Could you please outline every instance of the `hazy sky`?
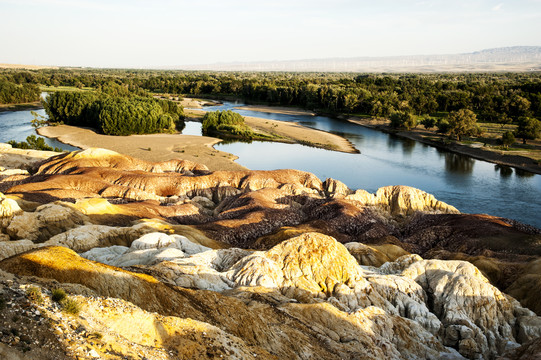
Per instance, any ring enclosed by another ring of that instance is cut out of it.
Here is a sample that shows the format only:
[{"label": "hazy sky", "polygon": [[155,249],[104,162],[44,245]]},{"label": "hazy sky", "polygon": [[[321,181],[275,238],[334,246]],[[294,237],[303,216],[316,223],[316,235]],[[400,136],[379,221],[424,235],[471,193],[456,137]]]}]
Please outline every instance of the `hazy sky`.
[{"label": "hazy sky", "polygon": [[249,0],[83,0],[0,0],[0,63],[105,67],[152,67],[239,61],[284,60],[316,58],[461,53],[496,47],[520,45],[541,45],[541,0],[420,0],[416,1],[388,0]]}]

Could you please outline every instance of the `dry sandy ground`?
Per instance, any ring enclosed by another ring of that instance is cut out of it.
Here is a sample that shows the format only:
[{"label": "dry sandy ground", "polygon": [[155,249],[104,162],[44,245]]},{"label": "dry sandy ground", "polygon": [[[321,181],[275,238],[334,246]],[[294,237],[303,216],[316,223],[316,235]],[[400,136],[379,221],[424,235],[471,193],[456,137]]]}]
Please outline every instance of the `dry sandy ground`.
[{"label": "dry sandy ground", "polygon": [[352,144],[346,139],[340,136],[322,131],[305,127],[299,124],[295,123],[251,117],[245,117],[246,124],[252,128],[255,132],[267,133],[280,136],[284,138],[288,142],[302,143],[317,147],[322,148],[351,153],[358,152]]},{"label": "dry sandy ground", "polygon": [[[348,140],[340,136],[323,131],[309,128],[296,123],[252,117],[245,117],[245,123],[258,133],[278,136],[282,138],[280,142],[293,143],[298,143],[331,150],[352,153],[357,153],[358,151]],[[201,117],[206,111],[196,109],[185,111],[187,116]]]},{"label": "dry sandy ground", "polygon": [[253,111],[272,113],[291,115],[304,115],[313,116],[317,115],[314,112],[306,110],[300,108],[282,107],[269,106],[257,105],[247,105],[240,107],[235,108],[237,109],[241,109]]},{"label": "dry sandy ground", "polygon": [[178,158],[192,161],[206,165],[211,170],[240,170],[246,168],[234,162],[237,157],[231,154],[213,149],[212,146],[221,140],[210,137],[174,134],[157,134],[122,136],[113,136],[101,135],[89,129],[65,125],[41,127],[37,132],[43,136],[55,138],[64,143],[83,148],[96,147],[108,149],[124,154],[149,161],[163,161]]},{"label": "dry sandy ground", "polygon": [[211,106],[221,104],[220,102],[202,99],[188,98],[183,98],[179,103],[184,109],[188,108],[195,109],[202,109],[204,105],[205,106]]},{"label": "dry sandy ground", "polygon": [[12,64],[0,63],[0,68],[17,69],[32,69],[30,70],[39,69],[58,69],[58,67],[56,66],[48,66],[32,65],[16,64]]}]

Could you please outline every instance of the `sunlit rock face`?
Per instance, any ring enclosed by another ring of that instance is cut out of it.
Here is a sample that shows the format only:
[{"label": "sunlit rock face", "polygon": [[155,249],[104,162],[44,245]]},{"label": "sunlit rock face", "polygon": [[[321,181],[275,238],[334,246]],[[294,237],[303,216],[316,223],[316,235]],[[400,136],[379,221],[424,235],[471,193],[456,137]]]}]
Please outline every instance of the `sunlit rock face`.
[{"label": "sunlit rock face", "polygon": [[[193,318],[213,326],[223,327],[230,317],[233,322],[224,328],[228,334],[274,354],[274,342],[284,334],[298,334],[323,340],[306,345],[311,352],[330,359],[355,354],[366,354],[370,358],[384,357],[389,358],[493,358],[541,336],[541,319],[490,284],[474,266],[463,261],[425,260],[407,255],[379,267],[362,267],[344,246],[331,237],[317,233],[307,233],[285,241],[267,251],[250,251],[238,249],[213,250],[190,241],[185,236],[149,233],[133,241],[129,247],[116,246],[93,249],[80,255],[63,247],[45,247],[0,261],[0,269],[17,274],[51,278],[61,282],[80,284],[103,296],[117,297],[150,311],[169,316]],[[287,321],[266,323],[262,320],[277,311],[289,317]],[[247,329],[271,332],[262,338],[247,337]],[[251,315],[246,319],[231,314],[248,310]],[[285,355],[299,346],[285,349],[281,343],[280,354]],[[199,293],[181,290],[178,284],[196,289]],[[226,305],[227,313],[216,318],[216,312],[222,312]],[[118,264],[126,270],[101,264]],[[310,358],[296,353],[292,358]],[[200,305],[205,303],[205,310],[201,313]]]},{"label": "sunlit rock face", "polygon": [[[295,170],[257,171],[208,171],[205,166],[180,160],[161,163],[145,162],[106,150],[94,149],[55,156],[39,164],[33,175],[7,175],[0,179],[0,252],[0,270],[68,284],[88,303],[86,317],[104,313],[87,294],[125,301],[141,316],[141,325],[150,312],[166,318],[152,318],[163,326],[196,327],[214,335],[212,342],[231,341],[226,350],[240,358],[340,359],[344,358],[393,359],[468,359],[516,358],[525,351],[535,351],[541,332],[541,320],[532,310],[540,314],[541,231],[510,220],[486,215],[463,214],[420,190],[402,186],[385,186],[372,195],[363,190],[352,190],[338,180],[328,179],[323,182],[312,174]],[[194,340],[186,334],[178,340],[156,340],[156,351],[174,351],[182,355],[180,342]],[[130,326],[114,315],[116,331],[132,340],[134,346],[149,346],[145,340],[128,331]],[[207,357],[229,354],[208,349]]]}]

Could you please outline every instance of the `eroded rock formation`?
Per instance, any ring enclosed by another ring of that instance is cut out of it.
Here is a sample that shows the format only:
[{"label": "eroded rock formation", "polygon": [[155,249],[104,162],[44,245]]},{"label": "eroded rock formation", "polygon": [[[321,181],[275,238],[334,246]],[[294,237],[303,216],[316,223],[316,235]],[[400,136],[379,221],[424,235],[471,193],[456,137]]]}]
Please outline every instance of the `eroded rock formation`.
[{"label": "eroded rock formation", "polygon": [[[320,180],[312,174],[294,170],[258,171],[208,171],[204,166],[182,160],[151,164],[99,148],[55,156],[34,167],[33,174],[8,173],[0,177],[0,261],[0,269],[38,282],[45,292],[52,290],[51,281],[57,281],[84,303],[82,326],[103,329],[106,324],[99,317],[112,317],[111,344],[121,337],[138,349],[154,346],[152,356],[186,356],[243,358],[318,358],[419,359],[450,358],[491,359],[503,355],[512,358],[536,348],[541,329],[539,300],[541,295],[540,230],[509,220],[485,215],[460,214],[458,210],[417,189],[401,186],[384,187],[372,195],[362,190],[354,191],[335,179]],[[145,330],[141,334],[132,332],[129,324],[123,324],[122,313],[97,307],[120,300]],[[99,347],[100,357],[116,358]]]},{"label": "eroded rock formation", "polygon": [[[177,318],[190,318],[224,329],[230,337],[279,357],[308,358],[318,355],[328,359],[365,355],[369,358],[437,358],[446,354],[447,358],[460,358],[456,351],[468,358],[490,358],[541,336],[541,319],[490,284],[473,265],[462,261],[423,260],[418,257],[410,261],[399,259],[381,270],[375,267],[363,268],[341,243],[328,236],[316,233],[307,233],[283,242],[267,251],[212,250],[175,235],[152,233],[133,241],[130,248],[121,249],[117,246],[94,249],[82,255],[107,263],[123,265],[138,265],[136,273],[90,261],[63,247],[46,247],[3,260],[0,264],[1,269],[15,274],[53,279],[63,283],[80,284],[101,296],[120,298],[148,311]],[[196,292],[166,285],[187,275],[191,276]],[[300,334],[308,343],[291,344]],[[275,318],[270,324],[263,321],[267,318]],[[314,340],[325,338],[324,342]]]}]

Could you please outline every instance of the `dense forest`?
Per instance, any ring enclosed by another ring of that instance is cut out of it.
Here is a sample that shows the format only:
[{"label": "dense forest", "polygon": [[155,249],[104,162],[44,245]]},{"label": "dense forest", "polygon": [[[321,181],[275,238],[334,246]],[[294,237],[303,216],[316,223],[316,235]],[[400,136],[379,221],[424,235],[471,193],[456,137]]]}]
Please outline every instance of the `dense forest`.
[{"label": "dense forest", "polygon": [[18,104],[38,101],[40,97],[40,90],[36,83],[29,83],[24,80],[24,76],[19,75],[22,73],[15,73],[11,74],[6,74],[0,75],[0,104]]},{"label": "dense forest", "polygon": [[[199,72],[132,70],[43,69],[34,71],[4,71],[4,76],[9,77],[19,85],[70,86],[78,88],[89,87],[102,92],[113,84],[120,86],[127,93],[143,97],[148,93],[161,93],[191,96],[205,96],[217,98],[231,97],[240,98],[249,103],[264,103],[272,105],[297,106],[328,114],[349,114],[388,118],[394,114],[395,119],[403,119],[400,124],[407,127],[425,119],[428,126],[433,122],[443,128],[447,126],[444,122],[420,118],[429,116],[440,118],[462,110],[471,110],[479,121],[506,124],[531,121],[535,129],[537,119],[541,118],[541,74],[534,73],[389,74],[319,73],[270,73]],[[110,109],[116,104],[109,104]],[[118,106],[126,104],[118,102]]]},{"label": "dense forest", "polygon": [[127,88],[112,82],[106,86],[100,86],[98,90],[90,92],[60,91],[51,93],[43,104],[51,122],[56,123],[60,122],[70,125],[85,126],[95,128],[107,135],[120,135],[143,134],[173,131],[175,129],[182,130],[184,126],[184,118],[182,108],[175,103],[167,100],[156,99],[138,91],[130,92]]}]

